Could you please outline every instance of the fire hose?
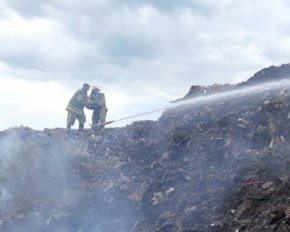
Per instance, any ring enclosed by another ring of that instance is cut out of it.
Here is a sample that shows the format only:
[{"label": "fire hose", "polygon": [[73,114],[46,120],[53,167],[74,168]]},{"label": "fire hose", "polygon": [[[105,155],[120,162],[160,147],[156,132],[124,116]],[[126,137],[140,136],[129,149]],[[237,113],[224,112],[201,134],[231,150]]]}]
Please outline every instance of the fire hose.
[{"label": "fire hose", "polygon": [[166,109],[167,108],[169,107],[162,107],[164,108],[160,108],[153,110],[141,113],[132,115],[122,118],[110,121],[96,125],[92,125],[91,124],[92,128],[96,128],[104,126],[110,124],[120,121],[128,120],[129,119],[134,118],[145,115],[153,113],[162,111]]}]

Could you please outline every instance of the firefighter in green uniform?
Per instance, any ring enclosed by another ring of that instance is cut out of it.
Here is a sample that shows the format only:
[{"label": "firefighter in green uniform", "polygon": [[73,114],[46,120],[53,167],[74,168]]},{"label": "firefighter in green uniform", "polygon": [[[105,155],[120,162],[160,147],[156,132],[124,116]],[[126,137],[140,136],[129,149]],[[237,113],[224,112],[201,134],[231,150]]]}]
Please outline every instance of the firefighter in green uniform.
[{"label": "firefighter in green uniform", "polygon": [[87,106],[88,102],[88,97],[87,93],[90,87],[90,85],[86,83],[85,83],[81,89],[75,92],[71,99],[70,100],[66,109],[68,111],[67,124],[67,129],[71,129],[72,128],[70,127],[74,125],[76,118],[79,122],[79,131],[85,130],[84,129],[84,124],[86,121],[86,117],[84,113],[84,107]]},{"label": "firefighter in green uniform", "polygon": [[106,102],[104,93],[101,93],[99,88],[97,86],[93,86],[91,92],[89,99],[89,104],[93,110],[92,121],[93,126],[96,126],[101,125],[103,128],[106,120],[106,115],[108,110],[106,106]]}]

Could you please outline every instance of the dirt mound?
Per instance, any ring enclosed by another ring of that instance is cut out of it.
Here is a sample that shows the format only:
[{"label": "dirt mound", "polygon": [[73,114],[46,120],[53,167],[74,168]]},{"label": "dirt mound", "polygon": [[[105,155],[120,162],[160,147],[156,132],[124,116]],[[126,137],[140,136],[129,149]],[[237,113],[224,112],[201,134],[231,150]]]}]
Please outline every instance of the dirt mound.
[{"label": "dirt mound", "polygon": [[205,103],[182,106],[165,111],[159,121],[140,121],[123,128],[109,128],[102,130],[81,132],[58,129],[37,131],[27,128],[14,128],[0,133],[0,181],[1,185],[0,206],[0,231],[87,231],[91,232],[116,231],[147,231],[219,232],[230,231],[290,231],[289,185],[290,171],[289,165],[290,161],[290,123],[288,118],[290,98],[288,93],[283,86],[274,90],[254,93],[230,98],[221,98]]}]

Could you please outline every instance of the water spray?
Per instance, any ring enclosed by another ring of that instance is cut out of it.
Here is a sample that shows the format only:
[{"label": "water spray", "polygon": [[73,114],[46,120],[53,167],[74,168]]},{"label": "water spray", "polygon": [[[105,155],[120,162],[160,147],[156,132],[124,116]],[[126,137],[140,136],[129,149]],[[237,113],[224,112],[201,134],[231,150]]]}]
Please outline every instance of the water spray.
[{"label": "water spray", "polygon": [[270,82],[269,82],[248,87],[244,87],[239,89],[227,91],[224,92],[207,95],[199,96],[191,99],[179,101],[166,106],[155,109],[150,111],[132,115],[122,118],[110,121],[97,125],[96,126],[92,125],[93,128],[103,127],[105,125],[111,124],[116,122],[134,118],[153,113],[163,111],[167,109],[170,109],[186,105],[190,105],[207,102],[207,103],[212,102],[226,98],[240,97],[255,93],[256,94],[271,90],[277,89],[282,87],[285,88],[290,87],[290,80],[288,79],[284,79],[280,81]]}]

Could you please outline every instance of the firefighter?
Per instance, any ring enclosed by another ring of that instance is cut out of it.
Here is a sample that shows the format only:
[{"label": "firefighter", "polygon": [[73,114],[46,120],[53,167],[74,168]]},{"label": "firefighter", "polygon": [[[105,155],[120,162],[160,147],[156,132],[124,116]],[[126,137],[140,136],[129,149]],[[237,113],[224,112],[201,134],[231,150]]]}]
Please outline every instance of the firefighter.
[{"label": "firefighter", "polygon": [[87,93],[90,87],[89,83],[84,83],[82,88],[75,92],[74,94],[70,100],[66,109],[68,111],[67,124],[67,129],[71,129],[72,128],[70,127],[74,125],[76,118],[79,122],[79,131],[83,131],[84,129],[84,124],[86,121],[86,117],[84,113],[84,107],[87,106],[88,102],[88,97]]},{"label": "firefighter", "polygon": [[93,109],[92,121],[92,125],[95,126],[101,125],[103,128],[106,120],[106,115],[108,110],[106,106],[106,102],[104,93],[101,93],[99,88],[97,86],[93,86],[91,92],[89,99],[90,108]]}]

